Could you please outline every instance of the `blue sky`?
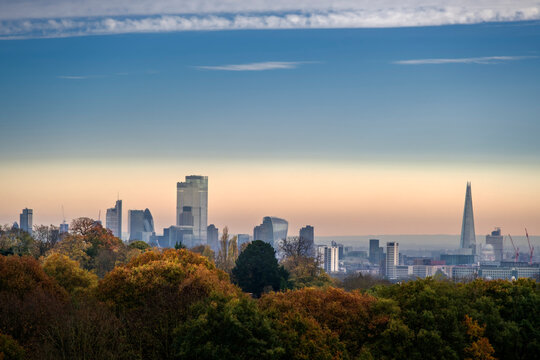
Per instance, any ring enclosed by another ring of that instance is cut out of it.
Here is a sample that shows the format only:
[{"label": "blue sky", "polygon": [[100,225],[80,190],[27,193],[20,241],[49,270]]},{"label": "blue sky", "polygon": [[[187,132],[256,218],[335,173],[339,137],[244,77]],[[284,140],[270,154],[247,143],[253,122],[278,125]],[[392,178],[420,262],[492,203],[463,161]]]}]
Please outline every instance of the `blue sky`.
[{"label": "blue sky", "polygon": [[[372,29],[277,30],[179,32],[152,34],[130,34],[43,39],[0,41],[0,114],[3,130],[0,137],[3,158],[86,156],[172,156],[320,156],[332,158],[399,157],[424,159],[434,157],[458,160],[471,157],[482,160],[525,159],[538,163],[540,124],[538,117],[540,106],[540,23],[526,22],[428,27]],[[289,68],[258,71],[237,71],[215,70],[200,67],[261,63],[264,69],[266,62],[286,62]],[[458,63],[404,64],[398,62],[416,59],[457,59]]]},{"label": "blue sky", "polygon": [[459,233],[465,183],[473,181],[478,231],[487,232],[495,225],[521,232],[525,223],[536,234],[540,205],[540,2],[533,0],[463,0],[303,1],[221,1],[4,0],[0,5],[0,163],[4,176],[0,178],[0,223],[12,222],[22,207],[33,207],[37,223],[58,223],[62,204],[72,216],[92,216],[112,205],[119,191],[127,209],[150,207],[159,229],[174,222],[174,184],[188,174],[206,174],[211,178],[211,222],[247,233],[263,216],[274,215],[290,219],[291,228],[311,223],[324,235],[348,235],[386,233]]}]

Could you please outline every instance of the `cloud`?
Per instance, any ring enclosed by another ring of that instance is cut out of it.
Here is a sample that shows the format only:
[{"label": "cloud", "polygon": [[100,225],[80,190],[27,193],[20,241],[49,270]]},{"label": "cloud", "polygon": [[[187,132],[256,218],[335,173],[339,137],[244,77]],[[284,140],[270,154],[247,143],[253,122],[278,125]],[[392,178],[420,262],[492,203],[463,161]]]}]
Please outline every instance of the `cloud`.
[{"label": "cloud", "polygon": [[236,71],[260,71],[282,69],[292,69],[297,67],[302,64],[307,62],[256,62],[258,63],[236,64],[213,66],[196,66],[196,68],[206,70]]},{"label": "cloud", "polygon": [[78,80],[87,79],[90,77],[88,76],[79,76],[65,75],[61,75],[57,77],[61,79]]},{"label": "cloud", "polygon": [[259,29],[314,29],[337,28],[369,28],[425,26],[540,20],[540,0],[395,0],[380,0],[376,2],[364,0],[286,0],[255,0],[251,1],[235,0],[176,1],[170,0],[38,0],[4,0],[0,14],[0,39],[41,38],[147,32],[197,31]]},{"label": "cloud", "polygon": [[397,61],[393,62],[394,64],[409,65],[436,64],[493,64],[510,61],[514,61],[533,58],[537,58],[537,56],[491,56],[489,57],[481,57],[459,58],[442,58],[424,59],[402,60]]}]

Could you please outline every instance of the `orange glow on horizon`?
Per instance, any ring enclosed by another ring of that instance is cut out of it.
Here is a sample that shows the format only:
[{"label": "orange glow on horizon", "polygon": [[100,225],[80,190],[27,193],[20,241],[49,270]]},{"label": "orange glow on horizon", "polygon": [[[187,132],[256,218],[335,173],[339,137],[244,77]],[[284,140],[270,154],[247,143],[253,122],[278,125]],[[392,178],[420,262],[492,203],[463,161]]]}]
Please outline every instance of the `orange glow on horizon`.
[{"label": "orange glow on horizon", "polygon": [[68,220],[81,216],[97,218],[99,209],[104,222],[106,209],[113,206],[118,191],[123,202],[124,232],[127,228],[127,210],[149,208],[153,214],[157,233],[161,233],[163,228],[175,224],[176,181],[183,181],[185,175],[200,174],[209,176],[209,222],[221,228],[227,224],[232,233],[252,233],[253,226],[258,225],[266,215],[283,217],[289,221],[289,235],[296,235],[300,227],[309,224],[315,226],[316,236],[384,234],[455,234],[460,233],[466,181],[471,180],[476,231],[479,236],[500,225],[504,232],[521,233],[526,225],[531,234],[539,234],[540,198],[540,170],[517,168],[511,171],[490,167],[359,163],[337,164],[290,163],[218,162],[109,162],[92,161],[81,164],[74,162],[35,163],[30,166],[7,164],[0,179],[0,221],[7,224],[17,220],[22,207],[34,208],[34,224],[59,224],[62,219],[61,206],[64,206]]}]

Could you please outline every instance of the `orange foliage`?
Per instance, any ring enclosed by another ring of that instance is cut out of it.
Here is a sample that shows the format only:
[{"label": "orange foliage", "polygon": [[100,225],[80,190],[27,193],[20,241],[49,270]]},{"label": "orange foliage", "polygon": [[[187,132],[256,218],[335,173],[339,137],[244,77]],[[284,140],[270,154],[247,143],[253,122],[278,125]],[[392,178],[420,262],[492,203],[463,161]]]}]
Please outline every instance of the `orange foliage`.
[{"label": "orange foliage", "polygon": [[471,344],[465,348],[465,352],[467,356],[465,360],[495,360],[494,353],[494,349],[490,343],[488,338],[484,337],[485,326],[480,326],[477,321],[473,319],[467,315],[465,315],[465,324],[467,328],[467,333],[471,340]]},{"label": "orange foliage", "polygon": [[227,274],[220,270],[216,269],[215,265],[206,258],[184,249],[176,250],[170,249],[162,252],[155,250],[145,252],[134,258],[127,265],[119,266],[105,276],[98,286],[98,291],[103,299],[120,308],[132,308],[144,305],[146,301],[159,293],[164,292],[178,301],[187,304],[205,297],[213,291],[231,295],[237,294],[239,290],[229,282]]},{"label": "orange foliage", "polygon": [[343,343],[350,354],[357,354],[362,352],[363,345],[369,341],[369,337],[374,336],[377,329],[384,329],[389,317],[378,315],[374,306],[378,300],[374,297],[356,292],[347,292],[341,289],[331,288],[324,289],[316,288],[306,288],[300,290],[268,294],[263,296],[259,301],[260,308],[276,319],[280,319],[288,328],[300,316],[311,320],[320,325],[322,331],[329,331]]}]

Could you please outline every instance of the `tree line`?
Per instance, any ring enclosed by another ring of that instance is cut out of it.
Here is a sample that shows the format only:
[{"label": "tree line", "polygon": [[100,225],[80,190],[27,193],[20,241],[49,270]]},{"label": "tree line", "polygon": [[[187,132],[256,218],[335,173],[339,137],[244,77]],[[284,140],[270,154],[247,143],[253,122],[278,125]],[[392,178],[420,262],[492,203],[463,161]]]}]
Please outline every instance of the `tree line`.
[{"label": "tree line", "polygon": [[217,256],[206,247],[159,250],[140,242],[127,245],[90,219],[77,219],[72,225],[72,232],[57,237],[55,229],[32,235],[3,227],[0,233],[0,359],[357,359],[535,359],[540,350],[540,288],[534,280],[500,281],[477,280],[467,283],[456,283],[428,278],[394,285],[362,275],[351,276],[341,283],[333,280],[319,268],[298,238],[283,247],[279,262],[272,247],[260,240],[238,247],[234,238],[224,233]]}]

